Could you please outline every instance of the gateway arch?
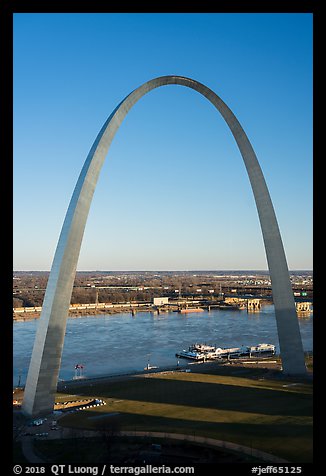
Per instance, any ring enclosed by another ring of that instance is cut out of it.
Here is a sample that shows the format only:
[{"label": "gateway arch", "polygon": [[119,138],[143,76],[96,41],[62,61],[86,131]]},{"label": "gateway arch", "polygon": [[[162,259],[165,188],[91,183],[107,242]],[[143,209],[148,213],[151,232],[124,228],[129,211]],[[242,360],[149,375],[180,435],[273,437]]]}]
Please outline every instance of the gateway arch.
[{"label": "gateway arch", "polygon": [[236,141],[245,164],[253,192],[258,212],[272,285],[272,289],[283,370],[287,374],[305,374],[306,370],[302,343],[285,253],[275,213],[266,183],[255,153],[244,131],[236,117],[220,97],[207,87],[199,82],[186,77],[172,75],[155,78],[145,83],[130,93],[113,111],[101,129],[87,157],[80,174],[70,202],[62,228],[52,265],[37,330],[25,388],[22,410],[26,415],[34,417],[51,413],[53,409],[64,341],[68,312],[81,244],[88,214],[98,177],[109,148],[115,134],[131,107],[143,96],[155,88],[168,85],[181,85],[195,90],[208,99],[221,114],[229,127]]}]

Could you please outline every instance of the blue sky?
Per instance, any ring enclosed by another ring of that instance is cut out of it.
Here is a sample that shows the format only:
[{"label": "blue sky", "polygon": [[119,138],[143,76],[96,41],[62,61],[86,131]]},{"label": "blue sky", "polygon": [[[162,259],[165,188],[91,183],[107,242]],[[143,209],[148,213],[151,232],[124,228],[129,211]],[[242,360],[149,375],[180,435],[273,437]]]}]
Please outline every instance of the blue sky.
[{"label": "blue sky", "polygon": [[[276,212],[290,269],[312,269],[312,14],[263,14],[175,13],[37,14],[14,14],[14,270],[49,270],[66,211],[78,176],[92,143],[109,114],[124,97],[143,83],[157,76],[175,74],[196,79],[215,91],[235,113],[251,141],[265,176]],[[226,124],[209,102],[195,91],[179,86],[169,86],[154,90],[140,100],[129,113],[114,138],[96,188],[85,232],[78,266],[79,270],[131,270],[268,269],[260,227],[252,192],[240,153]]]}]

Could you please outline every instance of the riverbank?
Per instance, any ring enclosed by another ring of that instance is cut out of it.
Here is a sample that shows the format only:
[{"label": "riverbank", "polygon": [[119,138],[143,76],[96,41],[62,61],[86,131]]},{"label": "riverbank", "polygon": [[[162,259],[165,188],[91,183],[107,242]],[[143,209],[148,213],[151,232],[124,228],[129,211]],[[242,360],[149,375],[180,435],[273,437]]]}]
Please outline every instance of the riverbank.
[{"label": "riverbank", "polygon": [[[112,305],[104,307],[94,307],[94,305],[86,305],[80,308],[70,308],[68,314],[68,318],[76,318],[86,316],[95,316],[111,315],[123,313],[129,313],[134,314],[138,312],[154,312],[158,313],[157,309],[151,305],[131,306],[128,303],[123,305]],[[26,321],[37,319],[41,316],[41,311],[36,311],[31,308],[24,308],[30,310],[21,311],[17,311],[17,310],[13,312],[13,320],[21,322]],[[169,310],[160,312],[172,312],[174,309]]]},{"label": "riverbank", "polygon": [[[90,316],[99,316],[123,313],[130,312],[125,308],[119,307],[121,308],[107,309],[91,309],[73,310],[69,310],[68,315],[69,318],[74,318]],[[40,316],[41,312],[37,311],[38,312],[32,311],[26,312],[13,313],[13,321],[21,322],[33,320],[38,319]],[[147,309],[143,308],[141,312],[150,311],[154,311],[151,309]]]},{"label": "riverbank", "polygon": [[[162,306],[157,306],[150,302],[131,302],[114,304],[110,303],[101,303],[95,304],[91,303],[85,304],[72,304],[69,309],[68,313],[68,317],[94,316],[98,315],[124,313],[129,312],[133,315],[139,312],[152,312],[157,314],[180,311],[189,313],[201,311],[220,310],[233,310],[254,312],[258,312],[261,306],[270,305],[272,301],[260,299],[260,304],[257,309],[249,309],[242,303],[241,305],[233,304],[229,304],[218,301],[207,302],[200,304],[200,301],[181,301],[171,302]],[[22,308],[13,308],[13,321],[25,321],[39,318],[41,313],[42,307],[26,307]]]},{"label": "riverbank", "polygon": [[305,358],[307,370],[307,375],[300,377],[291,377],[282,373],[282,364],[280,356],[253,358],[237,358],[230,360],[225,360],[188,363],[185,367],[171,366],[167,367],[120,374],[114,374],[70,380],[60,381],[57,388],[58,392],[65,392],[82,387],[89,386],[105,385],[145,377],[158,377],[170,374],[188,373],[192,373],[224,375],[240,375],[249,374],[253,377],[257,378],[261,377],[271,379],[293,381],[304,383],[308,383],[312,382],[313,376],[313,353],[305,353]]},{"label": "riverbank", "polygon": [[[231,360],[223,359],[215,361],[186,362],[182,368],[177,365],[155,368],[151,368],[140,371],[135,371],[118,374],[107,374],[99,376],[89,377],[85,376],[78,378],[67,380],[59,380],[57,387],[58,393],[70,391],[72,389],[88,386],[92,387],[93,385],[114,383],[136,378],[150,376],[155,374],[162,375],[178,372],[193,373],[217,373],[232,374],[238,370],[254,368],[259,373],[268,371],[271,378],[275,377],[282,378],[282,366],[280,356],[276,355],[271,357],[249,358],[236,358]],[[15,404],[19,406],[23,399],[24,388],[13,386],[13,396]],[[308,371],[307,379],[311,380],[312,376],[313,360],[313,355],[310,353],[306,353],[305,358]]]}]

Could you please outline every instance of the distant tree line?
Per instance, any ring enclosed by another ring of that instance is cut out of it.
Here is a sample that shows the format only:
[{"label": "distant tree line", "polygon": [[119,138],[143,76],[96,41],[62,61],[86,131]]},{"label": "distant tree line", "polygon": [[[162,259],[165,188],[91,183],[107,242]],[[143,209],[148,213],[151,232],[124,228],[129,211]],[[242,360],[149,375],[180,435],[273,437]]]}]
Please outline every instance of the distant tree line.
[{"label": "distant tree line", "polygon": [[[142,290],[129,290],[119,289],[115,290],[110,289],[82,288],[74,288],[71,299],[71,304],[75,304],[96,303],[96,291],[97,293],[97,301],[109,303],[130,302],[141,301],[152,302],[154,297],[158,297],[162,295],[161,291],[158,289]],[[44,295],[44,291],[26,290],[20,292],[18,298],[15,294],[13,298],[13,307],[35,307],[42,306]]]},{"label": "distant tree line", "polygon": [[[154,297],[166,296],[172,298],[178,297],[181,292],[182,297],[203,295],[205,299],[209,296],[217,296],[220,291],[227,293],[232,289],[239,287],[239,277],[234,277],[220,275],[197,273],[166,272],[166,274],[158,272],[121,272],[121,274],[105,272],[77,272],[71,299],[72,304],[80,304],[100,302],[111,303],[143,301],[152,302]],[[25,307],[42,306],[45,291],[49,275],[49,272],[16,272],[13,278],[13,307]],[[263,293],[262,289],[252,289],[246,285],[245,289],[250,293],[259,292]],[[244,284],[246,280],[245,274],[243,280]],[[129,289],[133,287],[138,289]]]}]

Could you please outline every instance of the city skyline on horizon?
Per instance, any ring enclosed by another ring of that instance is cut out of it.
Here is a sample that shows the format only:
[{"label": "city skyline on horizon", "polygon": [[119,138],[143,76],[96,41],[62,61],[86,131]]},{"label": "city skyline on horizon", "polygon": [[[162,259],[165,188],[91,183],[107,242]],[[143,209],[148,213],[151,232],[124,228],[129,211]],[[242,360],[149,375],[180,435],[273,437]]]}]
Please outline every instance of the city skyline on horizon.
[{"label": "city skyline on horizon", "polygon": [[[201,81],[214,90],[234,111],[252,143],[264,173],[277,216],[290,270],[312,270],[312,15],[292,14],[87,14],[15,14],[14,31],[14,132],[15,146],[14,171],[14,268],[28,271],[50,269],[59,233],[74,186],[88,152],[103,122],[118,103],[131,91],[147,80],[165,74],[181,74]],[[95,192],[77,270],[93,271],[97,269],[139,271],[167,271],[268,270],[256,208],[239,152],[222,118],[194,92],[170,86],[153,92],[130,112],[113,142]],[[117,45],[108,65],[97,61],[120,27],[127,29],[124,41]],[[131,63],[140,65],[131,73],[122,60],[128,51],[128,38],[133,40],[138,47]],[[163,34],[167,28],[177,33],[179,40],[188,40],[189,44],[177,42],[175,52]],[[155,26],[157,35],[155,47],[148,47],[145,54],[138,53],[145,40],[154,34]],[[205,62],[198,52],[205,44],[207,57],[218,57],[219,61]],[[90,65],[99,67],[102,74],[95,77],[85,68]],[[190,34],[194,28],[201,32],[197,47]],[[162,64],[155,63],[157,47],[161,52]],[[239,61],[241,66],[241,82],[237,74]],[[300,97],[300,115],[295,107]]]}]

